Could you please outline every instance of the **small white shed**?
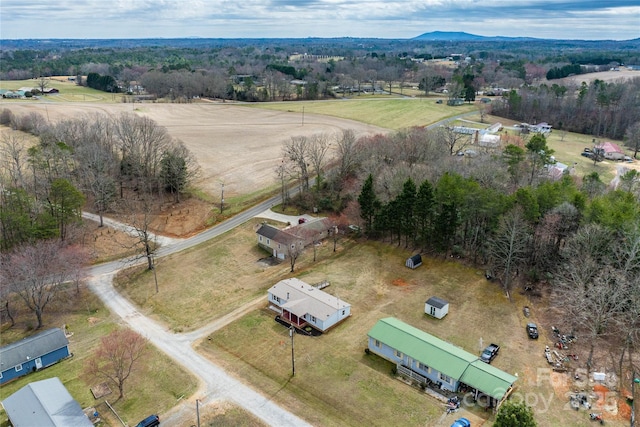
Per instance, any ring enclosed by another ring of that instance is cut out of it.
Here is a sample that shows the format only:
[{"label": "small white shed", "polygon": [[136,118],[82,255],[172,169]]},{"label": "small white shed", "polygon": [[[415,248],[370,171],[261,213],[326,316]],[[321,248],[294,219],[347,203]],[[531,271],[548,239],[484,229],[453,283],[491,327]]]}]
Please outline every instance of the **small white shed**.
[{"label": "small white shed", "polygon": [[425,313],[434,317],[438,319],[441,319],[448,313],[449,305],[448,301],[438,297],[432,295],[425,303]]}]

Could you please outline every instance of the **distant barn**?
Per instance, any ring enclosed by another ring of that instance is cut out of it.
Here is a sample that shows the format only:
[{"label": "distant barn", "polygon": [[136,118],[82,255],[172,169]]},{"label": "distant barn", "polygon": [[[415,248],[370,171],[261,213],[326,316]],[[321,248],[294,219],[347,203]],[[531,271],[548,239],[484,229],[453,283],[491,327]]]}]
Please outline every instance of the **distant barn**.
[{"label": "distant barn", "polygon": [[405,265],[409,268],[414,269],[422,265],[422,259],[420,254],[417,254],[412,256],[407,259]]}]

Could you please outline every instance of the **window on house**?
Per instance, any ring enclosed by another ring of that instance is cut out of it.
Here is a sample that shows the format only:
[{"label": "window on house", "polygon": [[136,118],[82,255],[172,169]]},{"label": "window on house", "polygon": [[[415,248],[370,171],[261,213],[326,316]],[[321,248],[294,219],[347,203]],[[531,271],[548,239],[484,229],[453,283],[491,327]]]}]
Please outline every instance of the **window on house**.
[{"label": "window on house", "polygon": [[291,247],[291,249],[295,249],[295,244],[292,244]]},{"label": "window on house", "polygon": [[316,322],[316,318],[315,317],[311,315],[310,317],[312,322]]},{"label": "window on house", "polygon": [[430,314],[433,316],[435,316],[436,312],[436,308],[432,306],[431,308],[430,306]]},{"label": "window on house", "polygon": [[441,373],[439,375],[440,380],[447,383],[452,384],[452,378],[445,375]]},{"label": "window on house", "polygon": [[430,367],[421,363],[418,364],[419,369],[425,372],[430,373]]},{"label": "window on house", "polygon": [[15,371],[18,372],[22,370],[22,364],[15,366]]},{"label": "window on house", "polygon": [[266,244],[269,245],[270,245],[270,239],[266,239]]},{"label": "window on house", "polygon": [[281,247],[280,243],[279,245],[278,243],[277,248],[280,249]]},{"label": "window on house", "polygon": [[378,348],[382,347],[381,346],[381,342],[379,340],[375,340],[374,342],[374,346]]},{"label": "window on house", "polygon": [[263,238],[262,236],[259,236],[259,241],[262,242]]},{"label": "window on house", "polygon": [[342,311],[342,315],[345,315],[345,312],[347,311],[343,310]]},{"label": "window on house", "polygon": [[403,358],[403,353],[398,350],[396,350],[395,353],[396,357],[401,358]]}]

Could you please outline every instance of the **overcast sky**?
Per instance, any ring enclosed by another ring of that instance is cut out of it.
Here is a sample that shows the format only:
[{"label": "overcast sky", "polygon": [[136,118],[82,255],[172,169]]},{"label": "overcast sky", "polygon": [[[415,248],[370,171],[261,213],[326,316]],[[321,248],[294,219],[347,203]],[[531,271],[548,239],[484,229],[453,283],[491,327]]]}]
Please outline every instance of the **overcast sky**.
[{"label": "overcast sky", "polygon": [[193,37],[216,38],[262,38],[349,37],[408,39],[430,31],[460,31],[487,36],[523,36],[545,38],[601,40],[605,39],[624,40],[640,37],[640,2],[636,0],[390,0],[383,1],[357,0],[0,0],[0,35],[2,39],[47,38],[170,38]]}]

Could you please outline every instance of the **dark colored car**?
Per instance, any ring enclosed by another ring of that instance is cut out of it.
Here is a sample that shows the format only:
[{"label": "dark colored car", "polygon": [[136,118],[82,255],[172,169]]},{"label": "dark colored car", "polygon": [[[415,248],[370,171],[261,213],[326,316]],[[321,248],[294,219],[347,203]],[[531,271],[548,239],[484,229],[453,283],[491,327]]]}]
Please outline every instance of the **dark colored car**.
[{"label": "dark colored car", "polygon": [[528,323],[526,327],[527,333],[530,339],[536,339],[539,337],[537,325],[534,323]]},{"label": "dark colored car", "polygon": [[500,347],[496,344],[492,343],[484,349],[483,353],[482,353],[480,358],[483,362],[487,363],[491,363],[491,362],[497,355],[499,351]]},{"label": "dark colored car", "polygon": [[585,157],[591,158],[593,157],[593,153],[591,152],[584,151],[580,154]]},{"label": "dark colored car", "polygon": [[160,423],[158,415],[151,415],[146,418],[138,423],[135,427],[154,427],[159,426]]},{"label": "dark colored car", "polygon": [[459,418],[450,426],[453,427],[471,427],[471,425],[470,421],[466,418]]}]

